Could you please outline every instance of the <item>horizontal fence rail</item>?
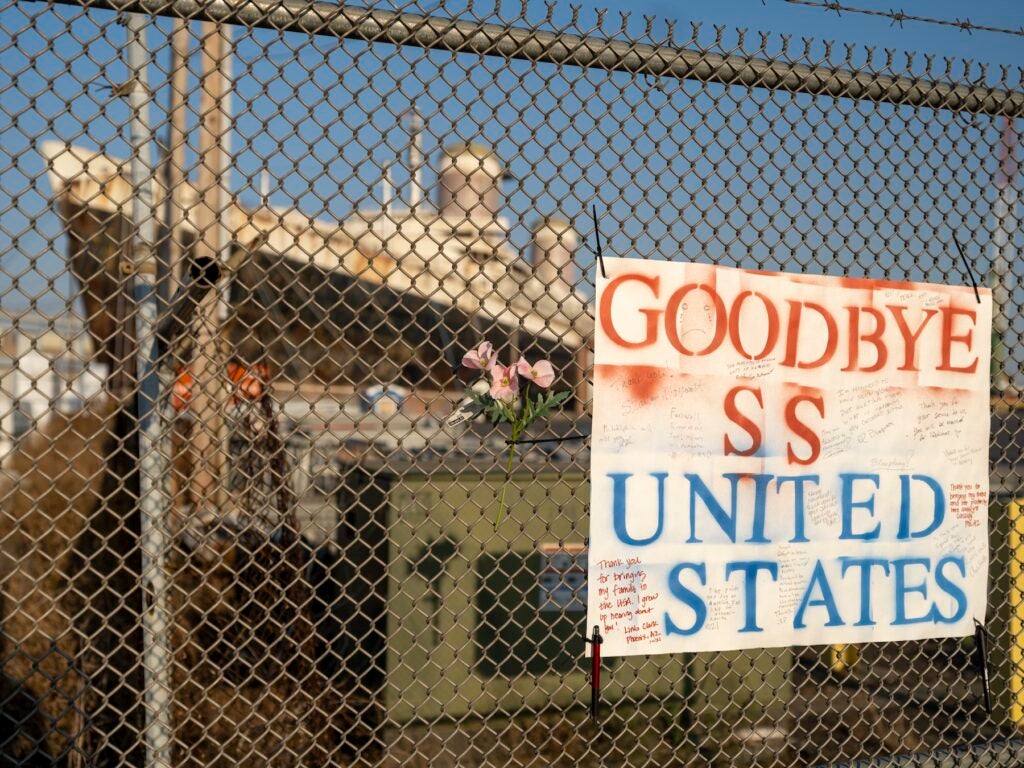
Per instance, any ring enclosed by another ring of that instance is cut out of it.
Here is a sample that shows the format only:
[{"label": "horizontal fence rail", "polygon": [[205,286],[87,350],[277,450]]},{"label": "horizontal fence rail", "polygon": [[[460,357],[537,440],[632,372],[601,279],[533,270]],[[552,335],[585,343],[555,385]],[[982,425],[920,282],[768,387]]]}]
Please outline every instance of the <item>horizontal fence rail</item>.
[{"label": "horizontal fence rail", "polygon": [[767,88],[794,93],[840,97],[884,103],[1014,117],[1024,114],[1024,93],[916,79],[793,64],[739,56],[727,56],[653,45],[472,22],[295,0],[280,3],[252,0],[237,3],[188,0],[92,0],[87,7],[120,11],[168,15],[283,30],[330,35],[340,38],[466,53],[482,54],[531,61],[694,80],[699,82]]}]

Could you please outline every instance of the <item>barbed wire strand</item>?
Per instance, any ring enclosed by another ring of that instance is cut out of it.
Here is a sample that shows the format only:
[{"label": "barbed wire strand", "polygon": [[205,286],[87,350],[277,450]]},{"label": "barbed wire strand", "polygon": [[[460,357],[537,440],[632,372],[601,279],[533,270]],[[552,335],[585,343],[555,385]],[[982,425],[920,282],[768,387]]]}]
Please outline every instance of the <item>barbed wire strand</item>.
[{"label": "barbed wire strand", "polygon": [[905,13],[902,9],[898,10],[891,9],[887,11],[846,6],[831,0],[783,0],[790,4],[812,7],[835,12],[838,16],[845,12],[887,18],[891,20],[891,24],[899,24],[902,29],[904,21],[924,23],[955,28],[968,32],[978,31],[1024,37],[1024,26],[1014,29],[997,27],[973,23],[967,18],[950,20],[946,19],[937,19]]}]

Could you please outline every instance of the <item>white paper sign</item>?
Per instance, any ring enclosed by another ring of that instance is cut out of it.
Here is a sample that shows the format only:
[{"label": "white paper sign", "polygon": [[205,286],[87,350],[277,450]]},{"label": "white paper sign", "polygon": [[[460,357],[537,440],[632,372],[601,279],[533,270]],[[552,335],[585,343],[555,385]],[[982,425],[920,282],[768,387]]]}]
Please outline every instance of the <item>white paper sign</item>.
[{"label": "white paper sign", "polygon": [[591,520],[588,578],[588,626],[601,626],[605,656],[967,636],[986,613],[991,296],[965,287],[755,272],[696,264],[606,259],[607,277],[597,282]]}]

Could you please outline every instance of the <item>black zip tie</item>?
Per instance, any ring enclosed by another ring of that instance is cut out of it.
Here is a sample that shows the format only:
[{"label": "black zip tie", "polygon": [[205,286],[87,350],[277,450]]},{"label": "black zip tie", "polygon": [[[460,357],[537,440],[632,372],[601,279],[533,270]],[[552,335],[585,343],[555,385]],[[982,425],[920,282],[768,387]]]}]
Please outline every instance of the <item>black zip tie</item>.
[{"label": "black zip tie", "polygon": [[592,204],[592,211],[595,233],[597,255],[602,277],[607,279],[607,276],[603,259],[603,255],[602,251],[600,233],[597,216],[596,208],[596,204]]},{"label": "black zip tie", "polygon": [[974,276],[973,271],[963,249],[958,240],[955,234],[953,236],[953,240],[956,245],[963,262],[975,294],[978,305],[981,304],[980,294],[979,293],[977,283]]},{"label": "black zip tie", "polygon": [[987,664],[987,658],[986,639],[989,635],[983,624],[974,618],[975,630],[974,636],[975,642],[975,658],[979,673],[981,676],[985,710],[987,715],[991,716],[992,712],[989,671]]},{"label": "black zip tie", "polygon": [[595,721],[598,717],[598,710],[600,699],[600,666],[601,658],[600,647],[603,641],[598,624],[594,625],[591,638],[584,636],[584,643],[590,643],[592,647],[591,666],[591,691],[590,714]]},{"label": "black zip tie", "polygon": [[505,440],[505,445],[530,444],[536,444],[550,442],[561,442],[573,440],[590,438],[590,434],[578,433],[559,437],[537,438],[533,439]]}]

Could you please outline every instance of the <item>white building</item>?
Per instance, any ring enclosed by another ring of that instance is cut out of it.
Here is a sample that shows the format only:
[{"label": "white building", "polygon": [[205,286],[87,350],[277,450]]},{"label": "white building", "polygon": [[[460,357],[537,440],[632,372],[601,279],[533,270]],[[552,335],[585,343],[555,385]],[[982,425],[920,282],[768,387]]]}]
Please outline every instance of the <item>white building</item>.
[{"label": "white building", "polygon": [[91,344],[82,326],[69,325],[66,321],[52,321],[36,316],[20,316],[13,318],[0,311],[0,460],[5,457],[23,434],[53,410],[68,412],[78,409],[81,404],[101,391],[106,373],[95,366],[88,365]]}]

